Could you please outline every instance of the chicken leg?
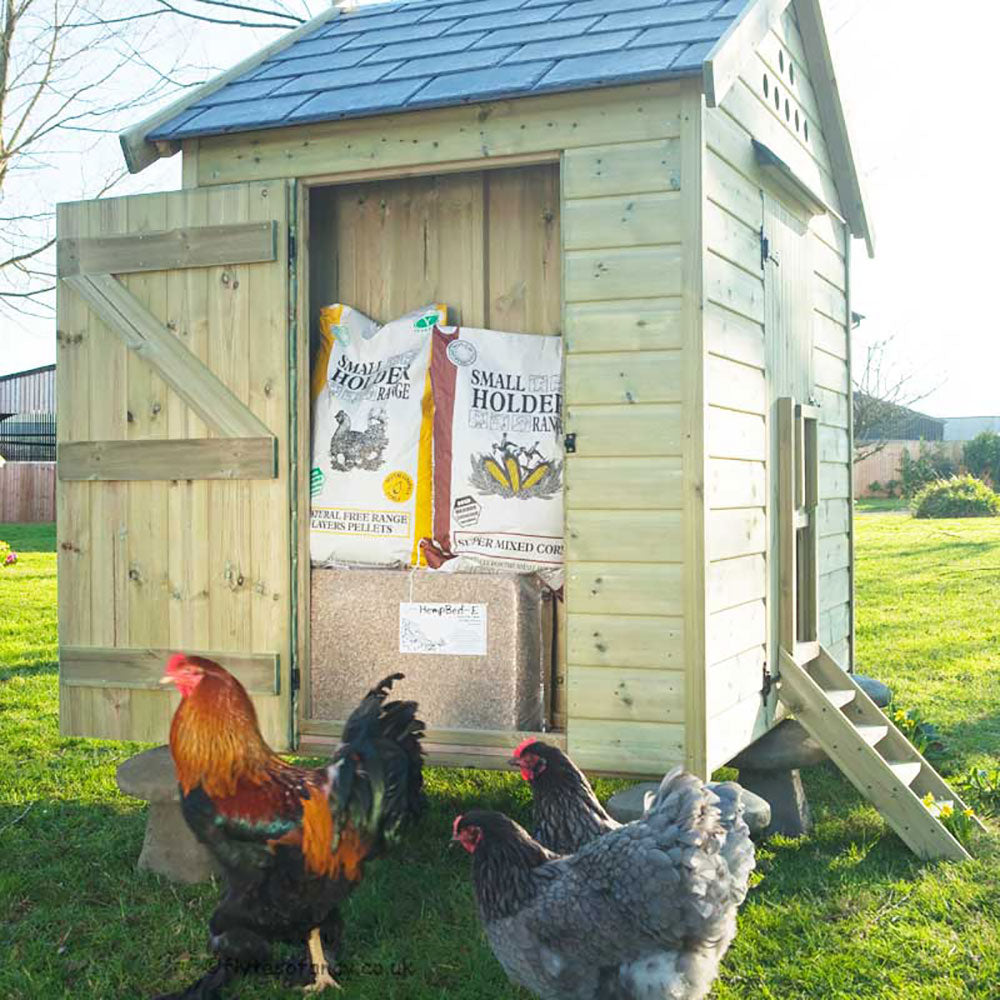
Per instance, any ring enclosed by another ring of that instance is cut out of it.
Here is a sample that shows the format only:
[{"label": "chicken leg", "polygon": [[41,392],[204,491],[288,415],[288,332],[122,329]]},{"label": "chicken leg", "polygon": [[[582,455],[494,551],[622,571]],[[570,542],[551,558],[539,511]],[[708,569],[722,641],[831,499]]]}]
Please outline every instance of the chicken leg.
[{"label": "chicken leg", "polygon": [[303,988],[305,993],[318,993],[332,986],[337,989],[341,988],[330,972],[330,966],[325,955],[321,938],[320,929],[317,927],[312,929],[308,941],[308,948],[315,975],[314,981]]}]

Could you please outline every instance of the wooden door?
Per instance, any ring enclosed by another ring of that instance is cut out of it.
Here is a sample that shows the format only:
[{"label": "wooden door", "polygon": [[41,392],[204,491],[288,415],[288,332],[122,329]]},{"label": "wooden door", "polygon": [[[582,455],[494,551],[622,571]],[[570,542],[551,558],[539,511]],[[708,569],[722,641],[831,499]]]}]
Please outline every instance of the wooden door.
[{"label": "wooden door", "polygon": [[[780,635],[781,581],[781,498],[780,487],[781,447],[779,401],[788,398],[807,404],[813,396],[812,365],[811,281],[807,225],[771,193],[763,192],[762,256],[764,271],[765,324],[765,352],[767,395],[768,457],[768,665],[776,673]],[[773,694],[765,708],[769,725],[776,702]]]},{"label": "wooden door", "polygon": [[165,660],[175,650],[212,656],[236,674],[254,697],[266,738],[278,749],[292,741],[290,631],[292,600],[289,485],[289,184],[279,181],[65,204],[58,209],[58,550],[61,731],[66,735],[164,741],[178,696],[158,687]]}]

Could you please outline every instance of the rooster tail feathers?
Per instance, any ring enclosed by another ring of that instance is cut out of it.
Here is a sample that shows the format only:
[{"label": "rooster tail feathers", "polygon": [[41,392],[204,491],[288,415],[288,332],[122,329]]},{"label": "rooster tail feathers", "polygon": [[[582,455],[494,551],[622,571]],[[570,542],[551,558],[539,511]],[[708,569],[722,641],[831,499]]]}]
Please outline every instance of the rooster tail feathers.
[{"label": "rooster tail feathers", "polygon": [[403,674],[395,673],[386,677],[372,688],[351,715],[345,725],[341,745],[335,756],[333,770],[336,774],[337,796],[340,808],[376,836],[377,844],[392,837],[406,820],[418,818],[424,807],[421,740],[424,734],[424,724],[417,716],[417,703],[412,701],[386,701],[394,682],[403,678]]}]

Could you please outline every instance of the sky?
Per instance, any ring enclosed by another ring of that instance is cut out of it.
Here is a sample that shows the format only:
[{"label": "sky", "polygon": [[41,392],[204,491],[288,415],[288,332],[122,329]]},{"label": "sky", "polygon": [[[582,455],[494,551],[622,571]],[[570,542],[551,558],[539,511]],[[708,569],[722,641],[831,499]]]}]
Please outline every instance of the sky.
[{"label": "sky", "polygon": [[[852,307],[866,318],[855,335],[856,359],[871,341],[892,338],[887,355],[895,373],[912,375],[912,391],[923,396],[916,408],[940,417],[1000,414],[1000,323],[986,296],[999,258],[994,242],[1000,230],[1000,205],[995,201],[992,115],[994,41],[1000,33],[1000,5],[976,0],[953,0],[946,8],[921,0],[822,0],[843,100],[876,237],[876,258],[869,261],[862,242],[853,243]],[[162,38],[162,49],[199,65],[226,68],[272,40],[276,34],[190,23]],[[54,361],[54,319],[15,321],[0,315],[0,374]],[[39,173],[39,192],[59,191],[59,199],[86,196],[86,182],[116,168],[121,161],[116,136],[102,137],[80,161]],[[126,194],[180,187],[180,155],[125,180],[113,193]]]}]

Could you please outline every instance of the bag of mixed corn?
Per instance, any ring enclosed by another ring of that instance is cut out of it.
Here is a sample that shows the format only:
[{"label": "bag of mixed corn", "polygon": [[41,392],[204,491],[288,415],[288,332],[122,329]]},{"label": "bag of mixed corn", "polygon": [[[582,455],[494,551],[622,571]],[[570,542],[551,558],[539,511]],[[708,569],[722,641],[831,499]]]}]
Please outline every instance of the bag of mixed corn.
[{"label": "bag of mixed corn", "polygon": [[563,519],[562,341],[559,337],[509,333],[467,328],[434,329],[431,371],[434,399],[434,540],[426,548],[431,565],[453,571],[539,572],[554,588],[560,585],[564,558]]}]

